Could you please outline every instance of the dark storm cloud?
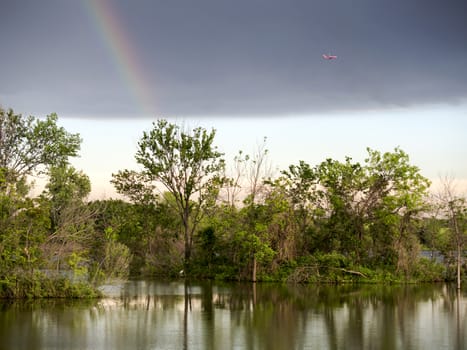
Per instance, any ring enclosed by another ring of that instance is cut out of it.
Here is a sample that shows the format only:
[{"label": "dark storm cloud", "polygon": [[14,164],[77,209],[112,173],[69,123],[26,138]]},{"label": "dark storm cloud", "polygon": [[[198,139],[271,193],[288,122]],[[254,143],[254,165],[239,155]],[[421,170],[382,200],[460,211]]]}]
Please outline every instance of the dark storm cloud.
[{"label": "dark storm cloud", "polygon": [[[467,97],[467,4],[464,0],[433,1],[429,0],[398,0],[388,1],[366,0],[307,0],[281,1],[275,0],[197,1],[165,0],[155,1],[116,1],[114,7],[139,57],[157,104],[158,114],[197,115],[276,115],[410,106],[428,103],[456,103]],[[12,55],[2,55],[0,73],[9,83],[0,87],[1,104],[15,103],[40,105],[69,113],[130,113],[136,108],[128,94],[129,88],[122,83],[87,13],[72,1],[47,1],[38,2],[11,2],[0,15],[0,37],[2,49],[11,49]],[[320,57],[324,52],[338,55],[338,60],[326,61]],[[28,96],[33,100],[23,101]]]}]

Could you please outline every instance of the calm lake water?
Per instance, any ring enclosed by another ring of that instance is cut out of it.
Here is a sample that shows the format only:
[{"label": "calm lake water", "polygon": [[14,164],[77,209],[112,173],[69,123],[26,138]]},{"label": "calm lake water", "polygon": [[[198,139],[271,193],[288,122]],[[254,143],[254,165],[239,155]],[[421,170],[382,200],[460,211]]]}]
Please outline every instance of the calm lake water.
[{"label": "calm lake water", "polygon": [[48,300],[24,302],[0,302],[0,349],[169,349],[288,349],[463,349],[467,349],[467,294],[465,290],[459,293],[452,287],[444,285],[400,286],[336,286],[255,284],[234,284],[198,283],[186,284],[182,282],[132,281],[121,285],[105,286],[108,298],[91,301]]}]

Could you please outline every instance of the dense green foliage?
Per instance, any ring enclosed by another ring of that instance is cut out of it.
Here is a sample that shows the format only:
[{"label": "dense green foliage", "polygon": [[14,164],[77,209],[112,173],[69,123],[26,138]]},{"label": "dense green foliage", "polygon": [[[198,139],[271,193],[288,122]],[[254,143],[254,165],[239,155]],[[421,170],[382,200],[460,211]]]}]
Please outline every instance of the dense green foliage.
[{"label": "dense green foliage", "polygon": [[[85,201],[91,189],[89,178],[69,165],[69,158],[77,155],[80,148],[80,138],[78,134],[71,134],[57,124],[57,116],[53,114],[42,120],[31,117],[26,118],[13,112],[0,109],[0,297],[81,297],[98,295],[94,288],[89,282],[101,275],[112,275],[117,271],[125,276],[128,263],[122,264],[121,260],[124,256],[129,262],[130,256],[129,249],[117,241],[116,237],[106,235],[106,231],[97,231],[95,225],[97,208],[93,208]],[[29,194],[32,187],[30,178],[39,174],[47,176],[48,181],[43,192],[39,196],[33,197]]]},{"label": "dense green foliage", "polygon": [[[132,201],[129,207],[138,208],[140,214],[134,213],[138,228],[144,223],[149,230],[140,230],[137,237],[140,242],[157,242],[157,246],[138,247],[139,264],[133,264],[133,272],[150,273],[166,276],[175,276],[178,270],[189,266],[191,270],[183,272],[195,277],[240,280],[272,280],[303,282],[388,281],[439,281],[452,278],[450,257],[456,242],[465,242],[465,213],[458,207],[456,212],[461,234],[456,241],[450,213],[435,214],[435,205],[428,195],[429,181],[420,174],[418,168],[410,163],[409,156],[399,148],[385,154],[368,148],[368,156],[363,163],[354,162],[349,157],[342,161],[328,159],[313,167],[303,161],[291,166],[277,177],[267,176],[263,168],[267,151],[262,147],[257,154],[250,156],[240,153],[235,159],[234,174],[226,174],[215,186],[208,188],[211,192],[210,201],[200,205],[197,198],[186,202],[183,207],[195,208],[196,226],[190,237],[193,241],[188,248],[183,237],[178,236],[184,219],[175,203],[184,192],[171,190],[170,180],[178,185],[187,179],[186,174],[192,174],[193,163],[179,161],[180,154],[185,154],[180,143],[166,139],[170,152],[158,150],[168,130],[178,130],[175,125],[160,121],[149,134],[145,133],[139,146],[152,147],[150,153],[137,152],[137,162],[146,162],[145,168],[158,167],[152,175],[164,170],[166,179],[155,178],[148,172],[131,177],[131,171],[120,172],[114,180],[118,190]],[[422,257],[421,250],[432,250],[444,254],[446,264],[441,264],[439,259]],[[157,180],[162,182],[169,193],[161,197],[156,195],[164,190],[157,186]],[[240,203],[235,199],[241,192],[244,200]],[[129,230],[121,228],[120,235],[126,236]],[[147,216],[143,208],[154,212]],[[187,137],[199,138],[200,129],[196,135]],[[117,178],[126,175],[126,181]],[[430,242],[425,238],[430,232]],[[152,198],[150,206],[146,198]],[[445,207],[447,202],[437,204]]]},{"label": "dense green foliage", "polygon": [[[429,182],[410,161],[408,155],[399,148],[383,153],[370,149],[364,162],[355,162],[349,157],[342,161],[327,159],[314,167],[302,161],[273,176],[266,169],[267,150],[263,146],[251,157],[240,152],[234,161],[234,171],[229,174],[224,165],[224,160],[214,145],[215,133],[199,128],[186,132],[164,120],[154,123],[151,131],[144,133],[136,152],[136,159],[143,171],[123,170],[113,175],[112,183],[128,200],[115,199],[87,201],[92,186],[87,175],[71,166],[68,159],[77,155],[80,147],[79,135],[69,133],[57,125],[57,117],[52,115],[43,120],[28,118],[0,108],[0,297],[79,297],[96,295],[92,286],[106,279],[140,275],[170,278],[182,276],[230,280],[279,281],[298,283],[323,282],[408,282],[453,280],[465,271],[464,257],[467,221],[466,200],[448,191],[434,200],[428,196]],[[45,174],[48,182],[40,195],[32,197],[30,175]],[[422,250],[434,253],[432,257],[420,254]]]}]

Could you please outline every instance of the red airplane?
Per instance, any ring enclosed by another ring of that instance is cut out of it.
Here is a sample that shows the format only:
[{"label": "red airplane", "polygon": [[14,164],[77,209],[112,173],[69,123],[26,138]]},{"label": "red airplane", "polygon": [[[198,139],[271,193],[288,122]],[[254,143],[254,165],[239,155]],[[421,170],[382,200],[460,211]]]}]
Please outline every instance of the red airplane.
[{"label": "red airplane", "polygon": [[329,60],[336,59],[337,57],[336,55],[332,55],[328,54],[329,55],[324,54],[322,55],[323,59]]}]

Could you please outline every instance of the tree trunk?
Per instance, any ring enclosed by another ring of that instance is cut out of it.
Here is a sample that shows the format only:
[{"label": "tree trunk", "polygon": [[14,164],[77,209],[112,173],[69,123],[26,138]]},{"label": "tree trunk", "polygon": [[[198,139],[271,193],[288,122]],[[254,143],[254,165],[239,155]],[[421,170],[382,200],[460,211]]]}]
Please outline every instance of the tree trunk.
[{"label": "tree trunk", "polygon": [[256,282],[256,277],[257,263],[256,258],[254,255],[253,260],[252,282]]},{"label": "tree trunk", "polygon": [[186,208],[184,208],[183,216],[182,221],[183,219],[184,233],[185,248],[184,257],[184,266],[186,270],[188,267],[191,256],[191,234],[189,224],[189,210],[187,206]]},{"label": "tree trunk", "polygon": [[457,289],[460,290],[461,286],[461,259],[462,261],[461,252],[461,245],[459,240],[458,239],[457,246]]},{"label": "tree trunk", "polygon": [[188,228],[185,227],[185,235],[184,233],[185,244],[184,261],[185,269],[189,268],[188,267],[191,256],[191,247]]}]

